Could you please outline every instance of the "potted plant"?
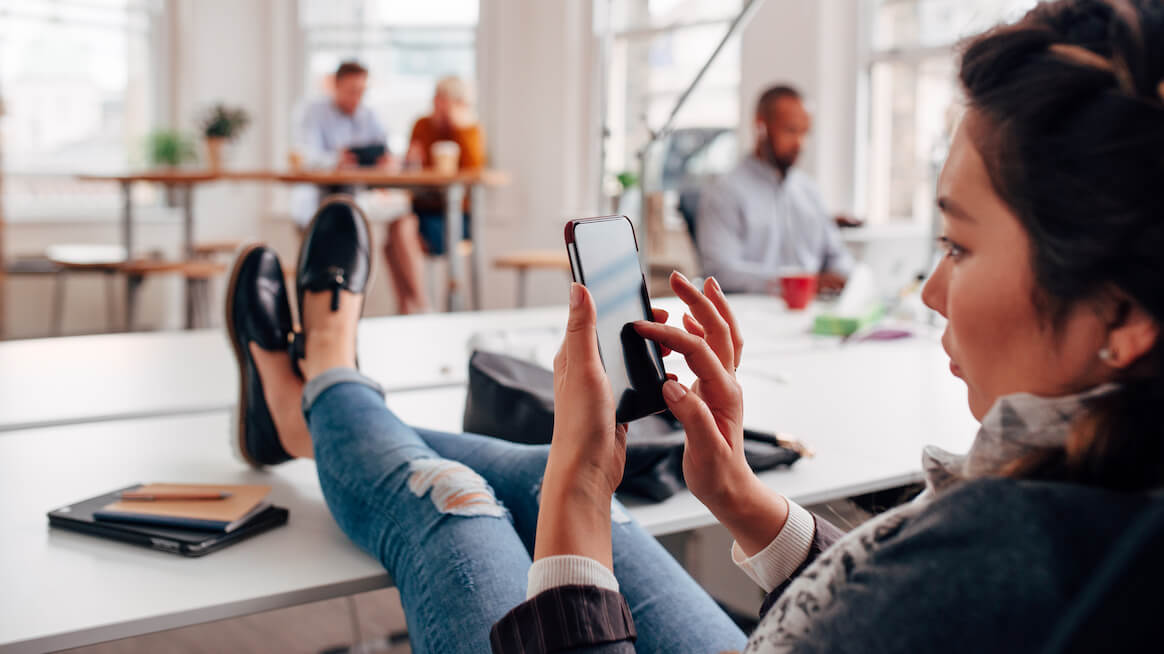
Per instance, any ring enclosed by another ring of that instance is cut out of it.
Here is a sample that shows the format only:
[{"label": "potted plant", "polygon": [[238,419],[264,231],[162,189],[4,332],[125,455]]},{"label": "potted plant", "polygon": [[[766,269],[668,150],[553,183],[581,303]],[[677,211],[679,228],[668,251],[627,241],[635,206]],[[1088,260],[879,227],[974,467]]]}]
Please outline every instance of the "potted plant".
[{"label": "potted plant", "polygon": [[631,190],[637,186],[639,181],[638,176],[634,171],[626,170],[615,174],[615,180],[618,184],[618,193],[611,198],[612,210],[614,214],[623,213],[625,208],[634,203],[631,197],[631,202],[627,202],[628,197],[633,195]]},{"label": "potted plant", "polygon": [[[188,134],[178,130],[168,129],[155,129],[147,135],[146,146],[146,157],[150,166],[156,168],[175,168],[185,163],[197,161],[197,153],[194,139]],[[165,185],[165,204],[170,207],[177,206],[178,199],[171,185]]]},{"label": "potted plant", "polygon": [[201,124],[206,141],[208,165],[213,171],[221,168],[223,147],[226,142],[234,140],[250,122],[250,118],[245,109],[228,107],[221,103],[217,103],[207,114]]},{"label": "potted plant", "polygon": [[193,140],[186,134],[178,130],[166,129],[156,129],[147,136],[147,159],[152,167],[177,167],[184,163],[197,160],[197,155]]}]

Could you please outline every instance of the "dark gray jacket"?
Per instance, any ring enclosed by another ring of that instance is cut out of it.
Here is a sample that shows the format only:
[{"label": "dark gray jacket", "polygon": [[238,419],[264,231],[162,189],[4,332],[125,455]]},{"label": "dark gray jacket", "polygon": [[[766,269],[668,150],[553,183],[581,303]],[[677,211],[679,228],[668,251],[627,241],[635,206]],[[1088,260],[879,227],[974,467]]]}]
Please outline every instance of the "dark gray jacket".
[{"label": "dark gray jacket", "polygon": [[[818,518],[812,560],[788,583],[774,590],[764,602],[762,622],[748,643],[747,652],[795,652],[799,654],[846,652],[887,653],[941,652],[945,654],[1038,651],[1115,541],[1151,498],[1065,484],[983,478],[961,484],[922,504],[908,505],[879,517],[872,530],[857,530],[844,539],[834,527]],[[493,627],[494,652],[537,652],[544,637],[552,644],[549,651],[633,652],[634,626],[625,602],[619,593],[590,587],[568,586],[547,591],[514,609]],[[853,547],[868,552],[865,558],[849,554]]]},{"label": "dark gray jacket", "polygon": [[[844,536],[830,524],[816,517],[814,540],[808,559],[787,582],[770,593],[762,606],[762,620],[748,642],[747,652],[804,654],[842,652],[892,653],[939,652],[943,654],[1038,651],[1126,532],[1156,499],[1146,494],[1126,494],[1074,484],[1003,479],[998,474],[1008,463],[1039,449],[1063,446],[1075,420],[1090,398],[1117,391],[1119,386],[1105,385],[1077,395],[1046,399],[1022,393],[1000,398],[985,417],[968,454],[958,455],[927,447],[922,460],[928,489],[917,500],[875,517]],[[620,594],[592,587],[568,586],[548,590],[514,609],[493,627],[492,640],[495,652],[533,652],[554,649],[601,652],[633,652],[634,628],[631,615]]]}]

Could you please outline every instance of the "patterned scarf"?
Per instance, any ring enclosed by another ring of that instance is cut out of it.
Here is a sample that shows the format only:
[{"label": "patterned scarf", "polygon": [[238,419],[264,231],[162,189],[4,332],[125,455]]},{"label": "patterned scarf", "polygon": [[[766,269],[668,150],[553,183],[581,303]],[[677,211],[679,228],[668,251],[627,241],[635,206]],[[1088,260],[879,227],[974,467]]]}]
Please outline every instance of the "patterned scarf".
[{"label": "patterned scarf", "polygon": [[958,482],[997,474],[1008,464],[1037,450],[1062,447],[1070,434],[1072,423],[1089,401],[1108,394],[1118,389],[1118,384],[1108,383],[1078,394],[1051,398],[1040,397],[1025,393],[1017,393],[999,398],[984,418],[974,441],[966,455],[956,455],[935,446],[928,446],[923,450],[922,459],[927,488],[922,497],[927,497]]},{"label": "patterned scarf", "polygon": [[813,617],[828,610],[847,580],[848,572],[871,556],[884,540],[899,532],[905,523],[922,511],[935,494],[963,481],[997,474],[1009,463],[1036,450],[1063,446],[1070,434],[1072,424],[1088,401],[1119,389],[1117,384],[1105,384],[1076,395],[1048,398],[1020,393],[999,398],[985,417],[968,454],[957,455],[933,446],[926,447],[922,455],[926,490],[913,501],[870,519],[837,541],[786,588],[752,635],[744,652],[771,653],[793,651],[800,642],[812,638]]}]

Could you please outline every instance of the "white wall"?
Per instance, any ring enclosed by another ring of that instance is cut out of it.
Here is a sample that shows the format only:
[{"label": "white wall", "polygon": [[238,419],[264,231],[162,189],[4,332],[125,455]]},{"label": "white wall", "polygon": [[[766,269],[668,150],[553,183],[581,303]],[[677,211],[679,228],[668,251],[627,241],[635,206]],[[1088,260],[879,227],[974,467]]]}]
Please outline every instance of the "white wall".
[{"label": "white wall", "polygon": [[[278,125],[271,120],[281,112],[272,113],[272,46],[276,23],[273,18],[276,8],[284,3],[274,0],[170,0],[172,76],[171,124],[176,127],[195,129],[207,109],[217,101],[245,109],[252,116],[252,123],[237,141],[228,147],[228,166],[240,169],[266,168],[273,164],[271,146]],[[260,220],[267,208],[269,191],[264,185],[221,183],[199,187],[196,200],[195,239],[215,240],[258,236]]]},{"label": "white wall", "polygon": [[[591,2],[546,2],[542,0],[484,0],[481,5],[478,39],[478,63],[482,120],[488,136],[491,165],[512,174],[514,185],[491,194],[486,241],[489,253],[497,254],[523,248],[563,249],[562,225],[571,218],[597,214],[598,121],[591,79],[598,48],[592,33]],[[568,277],[557,271],[530,275],[530,303],[565,302]],[[512,273],[492,273],[486,285],[485,306],[512,306],[515,285]]]},{"label": "white wall", "polygon": [[804,93],[814,116],[814,129],[799,164],[818,180],[826,201],[834,211],[854,211],[855,149],[857,117],[857,87],[858,0],[766,0],[743,32],[741,41],[740,128],[741,143],[751,144],[754,138],[753,123],[755,101],[763,90],[776,83],[791,83]]}]

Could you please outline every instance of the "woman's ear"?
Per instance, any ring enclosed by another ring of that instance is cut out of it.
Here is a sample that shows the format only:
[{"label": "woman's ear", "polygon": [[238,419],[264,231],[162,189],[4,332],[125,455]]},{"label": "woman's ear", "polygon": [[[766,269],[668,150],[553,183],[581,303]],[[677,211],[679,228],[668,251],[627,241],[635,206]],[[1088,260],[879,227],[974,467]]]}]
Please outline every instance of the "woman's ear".
[{"label": "woman's ear", "polygon": [[1125,296],[1119,299],[1116,319],[1110,324],[1107,343],[1100,356],[1107,364],[1115,368],[1124,369],[1136,362],[1155,346],[1159,333],[1159,323],[1140,304]]}]

